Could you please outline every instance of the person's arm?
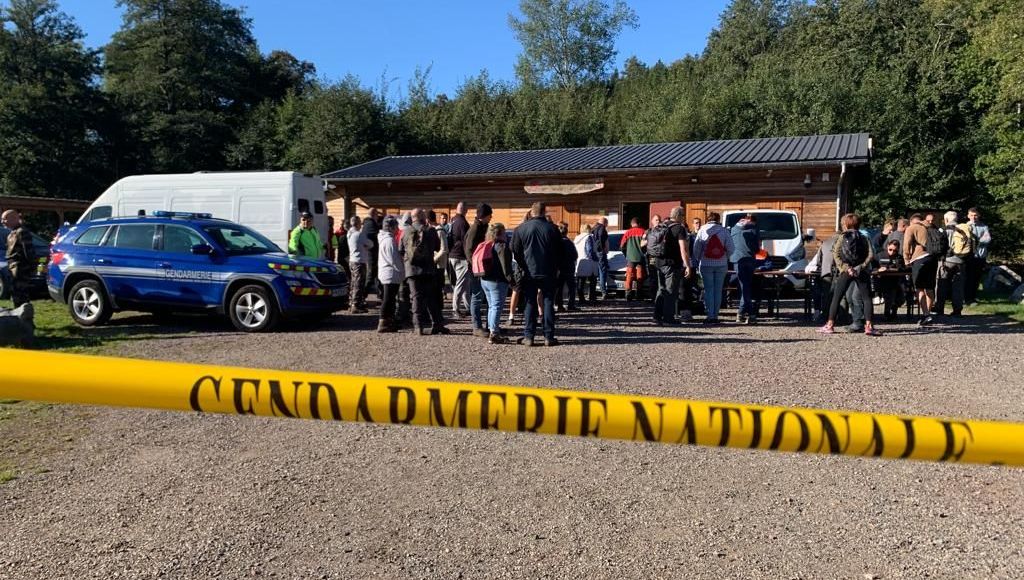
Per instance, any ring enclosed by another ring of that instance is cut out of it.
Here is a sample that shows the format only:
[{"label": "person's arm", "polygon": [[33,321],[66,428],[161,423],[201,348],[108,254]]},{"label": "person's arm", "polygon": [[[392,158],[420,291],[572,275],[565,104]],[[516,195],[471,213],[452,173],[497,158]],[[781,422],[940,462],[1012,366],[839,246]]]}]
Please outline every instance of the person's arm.
[{"label": "person's arm", "polygon": [[[904,262],[908,264],[911,262],[913,253],[913,243],[915,239],[910,229],[904,232],[902,247],[902,251]],[[909,232],[912,235],[908,235]]]},{"label": "person's arm", "polygon": [[833,245],[832,250],[833,263],[838,272],[845,272],[851,268],[843,262],[841,254],[841,246],[844,239],[840,236]]},{"label": "person's arm", "polygon": [[[703,256],[705,244],[705,241],[699,233],[698,233],[695,238],[693,249],[693,254],[692,259],[697,260],[702,256]],[[688,259],[688,265],[690,262]]]},{"label": "person's arm", "polygon": [[870,266],[874,258],[874,253],[872,245],[869,241],[865,239],[867,247],[867,258],[861,264],[857,265],[855,269],[858,274],[864,271],[870,270]]},{"label": "person's arm", "polygon": [[726,231],[725,239],[726,241],[726,256],[731,257],[735,250],[735,242],[730,232]]},{"label": "person's arm", "polygon": [[301,230],[301,227],[297,227],[292,230],[289,238],[288,249],[289,254],[299,254]]}]

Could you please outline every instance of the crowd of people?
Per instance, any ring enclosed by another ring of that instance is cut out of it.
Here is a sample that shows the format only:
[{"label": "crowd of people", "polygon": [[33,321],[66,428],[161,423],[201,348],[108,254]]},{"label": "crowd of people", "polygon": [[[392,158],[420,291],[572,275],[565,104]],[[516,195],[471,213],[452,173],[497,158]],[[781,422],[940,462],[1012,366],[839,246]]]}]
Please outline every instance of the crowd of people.
[{"label": "crowd of people", "polygon": [[[756,213],[749,213],[728,229],[715,211],[686,223],[683,207],[675,207],[665,219],[655,214],[645,230],[635,218],[621,236],[620,248],[610,248],[607,218],[588,224],[571,240],[567,223],[553,223],[543,202],[534,203],[524,221],[513,228],[494,221],[491,206],[480,202],[470,222],[466,205],[459,202],[452,217],[422,208],[389,217],[372,208],[365,220],[352,216],[346,229],[335,229],[325,245],[330,258],[338,261],[351,276],[351,313],[366,313],[368,292],[379,298],[379,333],[395,332],[406,326],[421,335],[449,334],[445,319],[470,319],[474,335],[499,345],[511,342],[505,331],[522,311],[522,332],[518,344],[556,346],[556,313],[577,310],[610,294],[615,283],[608,261],[609,251],[621,250],[625,258],[625,300],[651,302],[651,320],[659,326],[678,325],[703,313],[703,324],[720,324],[729,286],[735,287],[737,300],[736,323],[756,324],[762,293],[757,272],[772,265],[762,246]],[[952,317],[961,317],[964,304],[973,302],[992,238],[977,209],[970,209],[964,224],[955,211],[943,214],[941,227],[935,214],[914,214],[908,219],[888,221],[879,233],[868,237],[855,213],[841,218],[841,231],[822,242],[804,275],[813,288],[816,312],[827,322],[817,330],[825,335],[836,332],[838,319],[852,319],[843,329],[880,337],[873,314],[875,304],[883,304],[884,319],[893,320],[907,296],[913,295],[921,313],[920,325],[930,325],[950,302]]]}]

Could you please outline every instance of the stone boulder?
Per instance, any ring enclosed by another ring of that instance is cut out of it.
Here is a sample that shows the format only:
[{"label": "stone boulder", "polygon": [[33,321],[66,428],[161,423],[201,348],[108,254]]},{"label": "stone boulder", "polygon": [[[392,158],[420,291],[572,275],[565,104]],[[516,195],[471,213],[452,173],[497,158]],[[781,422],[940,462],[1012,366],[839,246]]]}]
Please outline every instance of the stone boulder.
[{"label": "stone boulder", "polygon": [[1024,304],[1024,282],[1017,287],[1011,295],[1011,302],[1020,304]]},{"label": "stone boulder", "polygon": [[984,287],[987,292],[994,293],[1007,293],[1012,291],[1024,282],[1021,276],[1005,265],[990,267],[984,282]]},{"label": "stone boulder", "polygon": [[31,346],[34,339],[34,309],[30,302],[11,310],[11,309],[0,308],[0,347],[16,346],[27,347]]}]

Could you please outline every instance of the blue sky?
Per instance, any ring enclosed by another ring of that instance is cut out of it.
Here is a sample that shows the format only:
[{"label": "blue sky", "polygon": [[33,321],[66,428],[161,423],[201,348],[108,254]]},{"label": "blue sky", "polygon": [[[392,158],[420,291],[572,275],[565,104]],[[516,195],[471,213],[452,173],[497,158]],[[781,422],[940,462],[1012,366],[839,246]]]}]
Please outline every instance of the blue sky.
[{"label": "blue sky", "polygon": [[[403,92],[416,67],[431,67],[432,92],[454,94],[457,87],[468,77],[486,68],[493,79],[514,80],[514,64],[521,48],[507,25],[507,14],[518,11],[518,0],[377,0],[363,1],[341,0],[225,0],[229,5],[246,7],[246,13],[253,21],[253,30],[263,53],[279,48],[317,65],[318,75],[334,81],[350,73],[358,76],[364,86],[379,86],[382,77],[388,79],[392,98]],[[639,17],[639,28],[625,31],[619,39],[617,65],[633,54],[645,63],[671,62],[688,54],[700,53],[728,0],[627,0]],[[121,25],[121,11],[113,0],[57,0],[61,9],[73,17],[86,34],[88,46],[103,46]]]}]

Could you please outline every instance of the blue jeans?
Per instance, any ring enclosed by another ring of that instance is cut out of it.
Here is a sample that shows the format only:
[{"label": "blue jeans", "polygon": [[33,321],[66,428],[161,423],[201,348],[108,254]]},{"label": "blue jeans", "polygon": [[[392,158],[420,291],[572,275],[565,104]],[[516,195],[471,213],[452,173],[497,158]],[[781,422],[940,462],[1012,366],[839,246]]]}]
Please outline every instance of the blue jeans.
[{"label": "blue jeans", "polygon": [[753,257],[746,257],[740,259],[736,264],[737,278],[740,291],[739,313],[749,316],[756,316],[757,312],[753,301],[755,261]]},{"label": "blue jeans", "polygon": [[706,314],[708,319],[717,319],[721,305],[724,285],[727,271],[727,266],[700,266],[700,272],[704,285],[704,300],[706,308]]},{"label": "blue jeans", "polygon": [[545,339],[555,339],[555,319],[554,300],[556,281],[552,279],[532,279],[524,278],[520,287],[520,294],[524,299],[525,303],[524,322],[524,337],[531,339],[535,336],[537,324],[537,294],[539,289],[542,296],[543,304],[543,331]]},{"label": "blue jeans", "polygon": [[488,307],[488,313],[487,318],[489,331],[491,335],[500,334],[500,319],[505,299],[508,294],[508,283],[499,281],[481,280],[482,289],[486,296]]},{"label": "blue jeans", "polygon": [[468,274],[470,298],[470,312],[474,327],[474,329],[485,327],[483,319],[484,314],[483,309],[483,305],[485,301],[485,295],[480,278],[471,273]]},{"label": "blue jeans", "polygon": [[607,253],[599,253],[598,268],[598,281],[602,294],[607,294],[609,290],[607,285],[610,271],[610,267],[607,255]]}]

